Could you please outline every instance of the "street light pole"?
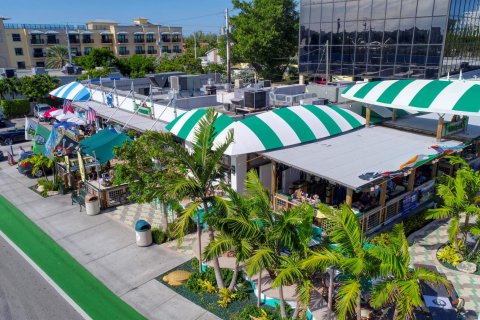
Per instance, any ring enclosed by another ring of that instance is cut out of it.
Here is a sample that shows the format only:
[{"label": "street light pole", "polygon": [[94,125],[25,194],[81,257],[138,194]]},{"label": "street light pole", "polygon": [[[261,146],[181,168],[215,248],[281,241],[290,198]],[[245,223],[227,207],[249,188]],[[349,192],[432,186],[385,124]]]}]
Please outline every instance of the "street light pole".
[{"label": "street light pole", "polygon": [[225,15],[226,23],[226,57],[227,79],[227,83],[230,84],[231,82],[231,70],[230,51],[230,34],[229,15],[229,11],[227,7],[226,10],[226,17]]}]

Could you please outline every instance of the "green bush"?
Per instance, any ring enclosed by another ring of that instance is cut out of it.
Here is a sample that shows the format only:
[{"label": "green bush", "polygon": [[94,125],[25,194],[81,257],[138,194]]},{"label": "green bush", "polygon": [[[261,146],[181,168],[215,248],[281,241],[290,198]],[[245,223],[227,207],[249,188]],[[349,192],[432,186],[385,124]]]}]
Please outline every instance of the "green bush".
[{"label": "green bush", "polygon": [[451,265],[456,266],[461,262],[462,262],[462,258],[460,257],[456,251],[455,245],[454,244],[450,244],[437,251],[437,258],[440,262],[447,263]]},{"label": "green bush", "polygon": [[1,103],[3,113],[5,117],[9,118],[22,117],[29,114],[30,112],[30,103],[28,99],[15,99],[13,100],[2,100]]},{"label": "green bush", "polygon": [[197,272],[195,272],[190,275],[188,280],[185,285],[185,286],[193,292],[196,293],[201,293],[203,289],[201,282],[203,280],[202,275],[204,275]]},{"label": "green bush", "polygon": [[432,221],[434,220],[432,219],[426,219],[426,216],[427,210],[424,210],[409,217],[403,221],[405,233],[406,235],[407,236],[416,231],[420,229]]},{"label": "green bush", "polygon": [[231,318],[233,320],[251,320],[252,318],[253,317],[264,320],[275,320],[280,318],[275,314],[274,310],[258,307],[254,305],[247,305],[242,311],[238,313],[233,315]]},{"label": "green bush", "polygon": [[151,229],[152,234],[152,238],[154,243],[159,244],[165,243],[168,239],[168,235],[162,230],[158,228],[155,227]]}]

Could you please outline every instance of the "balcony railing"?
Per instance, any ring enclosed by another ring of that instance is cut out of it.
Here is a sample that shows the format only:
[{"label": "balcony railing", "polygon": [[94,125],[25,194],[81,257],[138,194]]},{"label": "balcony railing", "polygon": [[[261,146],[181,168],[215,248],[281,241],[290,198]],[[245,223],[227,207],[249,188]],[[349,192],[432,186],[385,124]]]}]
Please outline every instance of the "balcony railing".
[{"label": "balcony railing", "polygon": [[181,42],[180,37],[173,37],[172,42]]},{"label": "balcony railing", "polygon": [[135,50],[135,54],[145,54],[145,50]]},{"label": "balcony railing", "polygon": [[127,39],[117,39],[117,43],[127,43],[130,41]]},{"label": "balcony railing", "polygon": [[130,54],[129,50],[124,50],[126,51],[121,51],[120,50],[119,55],[123,56],[124,55],[129,55]]},{"label": "balcony railing", "polygon": [[82,54],[81,52],[80,52],[74,52],[71,54],[78,57],[83,55]]},{"label": "balcony railing", "polygon": [[150,54],[157,54],[157,50],[147,50],[147,53]]},{"label": "balcony railing", "polygon": [[94,43],[94,39],[89,38],[85,38],[81,40],[83,41],[81,42],[86,43]]},{"label": "balcony railing", "polygon": [[180,49],[173,49],[173,53],[182,53],[182,50]]},{"label": "balcony railing", "polygon": [[172,50],[170,49],[162,49],[162,53],[172,53]]},{"label": "balcony railing", "polygon": [[141,38],[136,38],[135,40],[134,38],[134,43],[144,43],[145,41],[145,39]]},{"label": "balcony railing", "polygon": [[59,44],[59,39],[47,39],[47,44]]},{"label": "balcony railing", "polygon": [[149,43],[153,43],[157,41],[156,40],[155,38],[147,38],[145,42]]},{"label": "balcony railing", "polygon": [[113,43],[113,40],[110,38],[102,38],[101,43],[105,43],[103,44],[108,43]]},{"label": "balcony railing", "polygon": [[168,37],[163,37],[162,35],[162,42],[171,42],[171,39]]},{"label": "balcony railing", "polygon": [[45,39],[39,39],[33,38],[35,39],[31,39],[31,44],[35,45],[39,44],[43,44],[45,43]]},{"label": "balcony railing", "polygon": [[33,55],[34,58],[42,58],[46,56],[46,53],[44,52],[34,52]]},{"label": "balcony railing", "polygon": [[80,44],[80,39],[76,38],[74,39],[69,39],[70,44]]}]

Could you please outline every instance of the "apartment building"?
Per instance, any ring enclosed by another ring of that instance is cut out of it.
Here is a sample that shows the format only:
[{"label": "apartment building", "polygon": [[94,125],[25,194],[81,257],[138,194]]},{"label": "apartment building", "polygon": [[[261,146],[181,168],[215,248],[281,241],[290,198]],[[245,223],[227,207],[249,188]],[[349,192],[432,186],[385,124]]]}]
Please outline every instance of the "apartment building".
[{"label": "apartment building", "polygon": [[23,69],[35,67],[44,67],[48,49],[54,45],[70,45],[72,56],[76,57],[88,54],[95,48],[105,48],[110,50],[119,58],[125,58],[136,54],[140,54],[154,57],[162,54],[173,55],[182,53],[182,28],[165,26],[151,23],[145,18],[136,18],[131,25],[120,24],[113,21],[97,20],[81,25],[42,24],[21,24],[5,23],[6,18],[0,17],[0,67]]}]

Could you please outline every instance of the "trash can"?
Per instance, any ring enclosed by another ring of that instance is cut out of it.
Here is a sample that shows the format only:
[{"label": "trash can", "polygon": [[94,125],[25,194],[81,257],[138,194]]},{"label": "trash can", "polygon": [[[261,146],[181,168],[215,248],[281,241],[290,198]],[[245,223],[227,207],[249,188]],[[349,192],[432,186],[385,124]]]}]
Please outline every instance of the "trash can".
[{"label": "trash can", "polygon": [[136,237],[136,244],[141,247],[143,247],[148,246],[152,244],[152,239],[151,226],[147,221],[143,220],[138,220],[135,225]]},{"label": "trash can", "polygon": [[99,200],[97,196],[91,194],[87,194],[85,197],[85,202],[86,214],[91,216],[99,214],[100,212]]}]

